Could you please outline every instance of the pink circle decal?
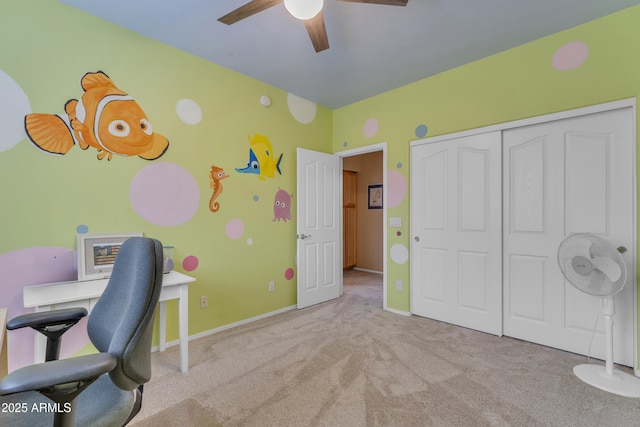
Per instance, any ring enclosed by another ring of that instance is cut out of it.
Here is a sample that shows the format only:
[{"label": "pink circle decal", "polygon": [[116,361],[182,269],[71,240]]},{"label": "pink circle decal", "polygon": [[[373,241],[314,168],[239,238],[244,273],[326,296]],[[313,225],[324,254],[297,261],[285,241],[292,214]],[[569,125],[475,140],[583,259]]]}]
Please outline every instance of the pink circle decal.
[{"label": "pink circle decal", "polygon": [[185,271],[193,271],[198,267],[199,261],[197,257],[192,255],[185,257],[182,263],[182,266]]},{"label": "pink circle decal", "polygon": [[[60,247],[31,247],[0,254],[0,289],[2,289],[2,306],[7,307],[8,311],[7,315],[9,319],[34,310],[23,308],[23,287],[48,283],[70,281],[77,281],[76,252],[71,249]],[[7,336],[8,346],[8,365],[10,371],[32,364],[34,360],[34,349],[33,330],[26,328],[9,332]],[[81,322],[67,332],[64,337],[64,343],[61,347],[61,358],[66,358],[83,348],[89,341],[86,329],[86,316]]]},{"label": "pink circle decal", "polygon": [[387,194],[387,203],[389,208],[397,207],[405,198],[407,191],[407,185],[405,177],[401,173],[392,170],[387,172],[387,185],[388,189]]},{"label": "pink circle decal", "polygon": [[565,71],[572,70],[581,66],[586,60],[588,56],[588,48],[586,44],[578,41],[574,41],[566,44],[559,48],[555,53],[553,57],[552,64],[555,69],[561,71]]},{"label": "pink circle decal", "polygon": [[191,173],[177,164],[165,162],[158,162],[145,167],[138,172],[132,180],[129,192],[131,204],[136,213],[150,223],[161,226],[176,226],[184,224],[192,218],[197,211],[200,200],[200,193],[198,185]]},{"label": "pink circle decal", "polygon": [[364,135],[368,138],[372,137],[377,133],[379,125],[378,121],[376,119],[370,118],[365,123],[363,127],[363,131]]},{"label": "pink circle decal", "polygon": [[294,269],[292,268],[288,268],[285,272],[284,276],[286,280],[291,280],[294,276]]},{"label": "pink circle decal", "polygon": [[244,225],[241,219],[233,219],[228,222],[226,226],[226,233],[229,238],[234,239],[238,239],[243,236],[244,230]]}]

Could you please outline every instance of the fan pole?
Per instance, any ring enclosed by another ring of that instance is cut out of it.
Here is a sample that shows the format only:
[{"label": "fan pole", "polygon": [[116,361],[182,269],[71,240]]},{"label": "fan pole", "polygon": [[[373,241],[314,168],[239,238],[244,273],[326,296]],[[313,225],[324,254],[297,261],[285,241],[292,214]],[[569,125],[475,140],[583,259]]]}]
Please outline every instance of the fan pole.
[{"label": "fan pole", "polygon": [[605,298],[602,298],[602,311],[604,319],[605,327],[606,355],[606,374],[613,377],[614,376],[613,367],[613,362],[614,358],[613,353],[613,328],[614,324],[613,317],[615,313],[615,308],[614,297],[611,295]]}]

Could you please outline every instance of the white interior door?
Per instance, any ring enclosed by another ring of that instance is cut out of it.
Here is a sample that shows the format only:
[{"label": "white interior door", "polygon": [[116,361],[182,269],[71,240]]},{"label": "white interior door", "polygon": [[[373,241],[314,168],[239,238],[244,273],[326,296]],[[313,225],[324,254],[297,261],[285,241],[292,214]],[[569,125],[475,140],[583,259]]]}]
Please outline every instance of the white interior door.
[{"label": "white interior door", "polygon": [[298,235],[297,246],[298,275],[297,294],[297,308],[303,308],[339,297],[341,292],[341,271],[342,265],[340,224],[341,210],[341,176],[340,157],[304,149],[297,148],[297,231]]},{"label": "white interior door", "polygon": [[[600,299],[580,292],[565,280],[558,266],[557,251],[562,240],[571,233],[586,232],[598,234],[616,246],[625,246],[628,250],[624,255],[629,273],[628,281],[623,291],[615,297],[614,355],[616,363],[633,366],[634,275],[633,163],[635,135],[633,131],[633,109],[628,108],[507,130],[503,134],[504,189],[504,334],[514,337],[582,354],[587,353],[596,318],[600,311]],[[603,323],[601,318],[591,350],[592,357],[604,358],[605,347]]]},{"label": "white interior door", "polygon": [[502,259],[501,236],[502,232],[501,213],[501,132],[493,132],[416,146],[411,148],[411,225],[413,238],[411,256],[411,311],[415,314],[499,335],[502,335]]}]

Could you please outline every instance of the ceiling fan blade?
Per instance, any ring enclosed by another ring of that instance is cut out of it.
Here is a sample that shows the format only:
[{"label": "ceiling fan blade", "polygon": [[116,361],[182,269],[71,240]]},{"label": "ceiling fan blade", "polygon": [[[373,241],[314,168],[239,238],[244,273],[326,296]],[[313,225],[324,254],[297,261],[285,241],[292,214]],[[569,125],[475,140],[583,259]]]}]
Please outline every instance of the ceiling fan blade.
[{"label": "ceiling fan blade", "polygon": [[315,51],[318,52],[325,50],[329,48],[329,44],[323,16],[322,11],[314,17],[308,20],[303,21],[314,47]]},{"label": "ceiling fan blade", "polygon": [[408,0],[338,0],[345,2],[362,3],[377,4],[381,5],[398,6],[406,6]]},{"label": "ceiling fan blade", "polygon": [[219,18],[218,21],[230,25],[276,5],[283,2],[283,0],[253,0]]}]

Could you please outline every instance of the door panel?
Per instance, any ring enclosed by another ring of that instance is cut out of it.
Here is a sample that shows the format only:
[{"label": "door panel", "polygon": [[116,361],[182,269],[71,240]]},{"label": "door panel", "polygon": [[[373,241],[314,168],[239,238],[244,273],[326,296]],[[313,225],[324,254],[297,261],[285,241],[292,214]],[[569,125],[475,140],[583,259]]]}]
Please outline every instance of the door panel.
[{"label": "door panel", "polygon": [[297,307],[302,308],[339,297],[341,291],[340,282],[341,261],[340,240],[340,214],[341,210],[340,195],[340,161],[338,156],[297,148],[297,185],[298,241],[297,250],[298,266]]},{"label": "door panel", "polygon": [[[629,250],[624,256],[630,276],[624,290],[615,297],[614,355],[616,363],[633,366],[633,236],[633,111],[629,108],[508,130],[503,133],[504,183],[504,334],[581,354],[587,353],[596,318],[600,312],[600,299],[580,292],[564,279],[557,262],[557,250],[562,240],[569,234],[581,232],[596,233],[616,246],[624,245]],[[605,358],[604,329],[601,319],[591,350],[592,356]]]},{"label": "door panel", "polygon": [[591,230],[591,232],[606,235],[609,230],[609,205],[608,196],[610,191],[609,186],[609,163],[608,154],[612,134],[592,134],[572,132],[568,132],[565,137],[566,193],[566,233],[575,233],[579,230]]},{"label": "door panel", "polygon": [[501,165],[500,132],[490,133],[412,147],[411,154],[411,221],[414,238],[412,252],[412,313],[499,335],[502,331],[501,318],[502,314],[501,187]]},{"label": "door panel", "polygon": [[547,287],[546,278],[546,272],[549,260],[545,257],[524,255],[520,255],[510,254],[508,262],[508,267],[504,268],[511,274],[505,279],[505,283],[510,283],[513,291],[509,295],[509,300],[507,301],[512,317],[521,319],[535,323],[545,323],[545,291]]},{"label": "door panel", "polygon": [[546,140],[543,136],[509,148],[509,155],[510,165],[508,179],[511,191],[509,200],[510,206],[510,224],[512,232],[537,233],[543,232],[545,227],[545,206],[547,201],[546,194],[546,171],[548,167],[546,163]]}]

